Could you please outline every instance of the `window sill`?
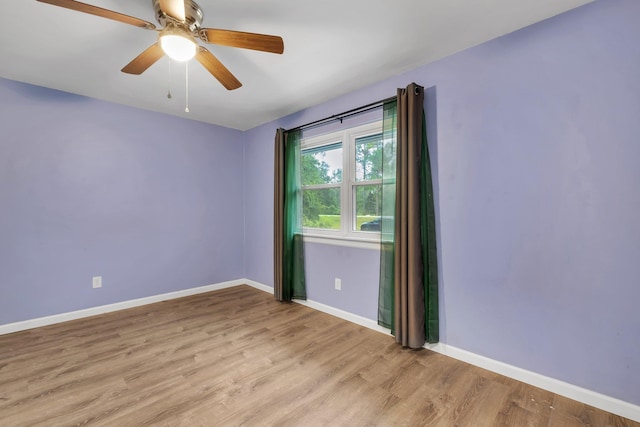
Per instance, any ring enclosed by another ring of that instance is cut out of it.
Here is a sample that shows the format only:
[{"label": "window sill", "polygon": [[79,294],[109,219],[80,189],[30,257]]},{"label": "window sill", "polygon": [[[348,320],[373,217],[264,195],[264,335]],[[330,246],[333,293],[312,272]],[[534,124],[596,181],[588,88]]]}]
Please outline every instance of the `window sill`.
[{"label": "window sill", "polygon": [[331,236],[308,233],[303,233],[303,239],[305,243],[315,243],[329,245],[375,250],[379,250],[380,246],[380,242],[379,239],[373,239],[357,238],[341,236]]}]

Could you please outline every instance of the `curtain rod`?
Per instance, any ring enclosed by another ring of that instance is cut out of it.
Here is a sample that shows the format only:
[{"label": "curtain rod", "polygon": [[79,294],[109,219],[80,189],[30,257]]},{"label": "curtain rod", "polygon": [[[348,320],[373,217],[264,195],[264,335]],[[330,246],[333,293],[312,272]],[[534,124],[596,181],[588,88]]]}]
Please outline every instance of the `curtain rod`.
[{"label": "curtain rod", "polygon": [[291,132],[291,131],[307,129],[314,127],[337,120],[341,121],[345,118],[372,110],[381,106],[385,103],[398,99],[394,96],[359,107],[334,115],[321,119],[299,126],[286,130],[284,132]]}]

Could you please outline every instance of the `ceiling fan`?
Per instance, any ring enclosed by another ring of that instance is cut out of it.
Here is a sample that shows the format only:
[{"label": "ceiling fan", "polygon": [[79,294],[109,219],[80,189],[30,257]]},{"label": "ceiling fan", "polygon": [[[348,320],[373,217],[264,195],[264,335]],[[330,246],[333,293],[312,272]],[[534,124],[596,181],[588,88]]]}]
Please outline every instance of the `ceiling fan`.
[{"label": "ceiling fan", "polygon": [[158,40],[130,62],[121,71],[126,73],[139,75],[165,55],[179,61],[186,61],[194,57],[228,90],[238,89],[242,84],[209,50],[197,43],[196,38],[206,43],[235,47],[280,54],[285,50],[282,38],[277,36],[211,28],[202,28],[203,12],[193,0],[151,0],[154,8],[157,21],[163,27],[159,30],[154,24],[125,14],[72,0],[36,0],[41,2],[114,20],[142,28],[159,32]]}]

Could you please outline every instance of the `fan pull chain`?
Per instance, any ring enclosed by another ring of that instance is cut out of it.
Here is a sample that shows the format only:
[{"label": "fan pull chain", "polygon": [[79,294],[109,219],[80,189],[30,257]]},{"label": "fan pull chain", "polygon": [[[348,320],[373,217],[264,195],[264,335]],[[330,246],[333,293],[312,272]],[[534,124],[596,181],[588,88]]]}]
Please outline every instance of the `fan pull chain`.
[{"label": "fan pull chain", "polygon": [[169,63],[169,80],[167,97],[168,99],[172,99],[171,89],[172,73],[172,63],[173,61],[169,58],[168,57]]},{"label": "fan pull chain", "polygon": [[190,61],[185,61],[185,95],[186,103],[185,112],[189,113],[190,112],[189,107],[189,94],[188,75],[189,77],[188,68],[188,62]]}]

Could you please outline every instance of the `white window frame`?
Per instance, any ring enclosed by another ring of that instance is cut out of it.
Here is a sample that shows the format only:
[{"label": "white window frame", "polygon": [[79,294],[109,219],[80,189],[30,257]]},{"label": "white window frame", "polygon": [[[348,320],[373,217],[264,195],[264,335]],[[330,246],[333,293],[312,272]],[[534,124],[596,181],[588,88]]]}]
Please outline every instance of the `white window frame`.
[{"label": "white window frame", "polygon": [[366,231],[354,230],[356,222],[356,214],[355,210],[356,204],[356,187],[364,185],[381,184],[381,179],[366,181],[356,181],[355,144],[355,139],[383,132],[381,120],[338,131],[302,139],[301,144],[301,150],[323,147],[338,143],[342,143],[343,162],[342,167],[342,182],[338,184],[325,184],[305,186],[304,189],[330,188],[340,187],[340,198],[341,226],[339,230],[303,227],[303,234],[306,241],[356,247],[377,248],[380,240],[380,233],[376,231]]}]

